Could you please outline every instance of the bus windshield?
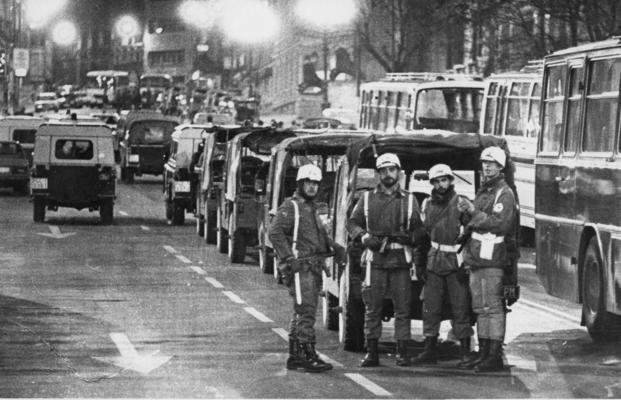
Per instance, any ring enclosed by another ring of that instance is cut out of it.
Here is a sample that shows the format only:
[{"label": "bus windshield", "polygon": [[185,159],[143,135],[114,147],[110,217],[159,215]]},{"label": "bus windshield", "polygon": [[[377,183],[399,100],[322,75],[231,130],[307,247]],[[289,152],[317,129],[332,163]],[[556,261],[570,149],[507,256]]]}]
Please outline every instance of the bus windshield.
[{"label": "bus windshield", "polygon": [[166,76],[144,76],[140,78],[140,87],[160,87],[167,88],[171,86],[171,78]]},{"label": "bus windshield", "polygon": [[444,89],[433,89],[421,90],[417,96],[416,105],[416,128],[443,129],[455,132],[465,133],[470,132],[478,132],[482,95],[482,91],[468,88],[466,89],[452,88]]},{"label": "bus windshield", "polygon": [[117,87],[125,86],[129,85],[129,78],[127,75],[107,74],[97,74],[97,75],[89,73],[86,78],[86,82],[85,87],[93,89],[104,88],[112,86]]}]

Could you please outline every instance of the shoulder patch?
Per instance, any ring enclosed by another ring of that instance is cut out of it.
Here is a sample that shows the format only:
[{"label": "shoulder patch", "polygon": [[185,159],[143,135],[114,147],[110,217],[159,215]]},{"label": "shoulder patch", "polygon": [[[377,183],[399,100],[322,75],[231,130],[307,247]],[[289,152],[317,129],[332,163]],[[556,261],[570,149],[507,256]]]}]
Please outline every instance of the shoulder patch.
[{"label": "shoulder patch", "polygon": [[496,203],[493,208],[493,211],[497,213],[501,213],[503,211],[504,207],[502,203]]}]

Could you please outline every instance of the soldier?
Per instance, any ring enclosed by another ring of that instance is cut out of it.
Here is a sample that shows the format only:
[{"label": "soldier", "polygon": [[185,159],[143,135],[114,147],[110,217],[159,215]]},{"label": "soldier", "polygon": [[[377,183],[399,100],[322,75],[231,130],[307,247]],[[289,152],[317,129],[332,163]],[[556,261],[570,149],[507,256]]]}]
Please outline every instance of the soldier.
[{"label": "soldier", "polygon": [[348,223],[349,234],[355,240],[360,240],[365,248],[362,258],[362,263],[365,270],[365,278],[362,288],[362,296],[366,307],[365,324],[365,333],[367,345],[367,353],[361,363],[361,367],[379,366],[378,341],[381,335],[382,323],[382,308],[384,295],[389,295],[393,300],[395,319],[395,338],[397,342],[397,351],[396,362],[398,366],[411,365],[407,353],[407,343],[411,336],[410,327],[410,308],[411,286],[410,269],[412,262],[415,233],[419,233],[422,228],[419,206],[414,195],[402,190],[398,182],[401,166],[399,158],[394,153],[386,153],[379,156],[376,161],[376,168],[379,172],[380,182],[375,190],[366,192],[354,209]]},{"label": "soldier", "polygon": [[335,261],[340,264],[346,262],[346,254],[344,248],[333,241],[329,236],[318,214],[317,205],[314,200],[318,192],[322,177],[321,170],[314,165],[309,164],[299,168],[297,175],[297,190],[291,198],[285,200],[278,210],[269,231],[269,237],[281,262],[279,269],[294,301],[294,313],[290,324],[289,339],[289,356],[286,365],[289,370],[303,370],[307,372],[322,372],[332,369],[332,365],[321,360],[315,350],[315,333],[314,326],[319,292],[322,286],[322,268],[329,277],[329,271],[326,267],[325,259],[332,249],[335,254]]},{"label": "soldier", "polygon": [[497,371],[504,369],[502,357],[502,345],[504,340],[506,325],[506,314],[503,299],[503,277],[506,267],[512,264],[511,251],[508,245],[514,241],[517,219],[517,205],[514,194],[506,182],[502,170],[506,163],[506,154],[500,147],[487,147],[481,155],[483,182],[473,202],[460,197],[457,208],[466,214],[467,230],[471,235],[464,247],[464,262],[470,269],[470,285],[473,311],[477,314],[477,331],[479,343],[479,356],[464,366],[474,368],[476,372]]},{"label": "soldier", "polygon": [[425,280],[423,307],[423,334],[425,338],[425,347],[423,352],[412,360],[414,364],[437,363],[437,341],[441,322],[444,299],[448,296],[453,316],[452,323],[453,333],[460,343],[460,365],[468,361],[473,331],[470,322],[470,302],[468,276],[463,266],[457,240],[462,233],[463,227],[461,222],[462,214],[457,208],[458,196],[453,186],[454,176],[450,166],[438,163],[429,170],[429,179],[433,187],[430,197],[422,203],[422,219],[431,244],[428,255],[426,269],[417,270],[417,275]]}]

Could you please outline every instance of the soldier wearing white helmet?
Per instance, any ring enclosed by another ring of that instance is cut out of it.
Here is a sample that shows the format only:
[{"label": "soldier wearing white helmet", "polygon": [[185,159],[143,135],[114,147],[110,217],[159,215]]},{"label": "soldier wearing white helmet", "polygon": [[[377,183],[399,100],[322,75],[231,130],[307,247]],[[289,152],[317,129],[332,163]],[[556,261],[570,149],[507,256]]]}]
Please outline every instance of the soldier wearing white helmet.
[{"label": "soldier wearing white helmet", "polygon": [[465,263],[470,269],[470,284],[473,311],[477,314],[477,332],[479,344],[479,355],[464,366],[473,368],[478,372],[503,370],[502,349],[506,327],[506,315],[502,292],[504,271],[511,262],[511,248],[515,242],[515,235],[517,224],[517,203],[513,192],[507,184],[502,171],[506,164],[506,155],[503,149],[496,147],[485,148],[480,157],[482,165],[482,184],[473,203],[462,198],[458,205],[459,210],[465,213],[467,225],[467,232],[471,233],[469,241],[465,242],[463,254]]},{"label": "soldier wearing white helmet", "polygon": [[436,364],[438,358],[437,343],[442,317],[443,305],[447,297],[451,306],[453,333],[460,342],[460,363],[466,363],[468,359],[473,331],[471,327],[468,278],[459,253],[458,239],[463,231],[462,219],[463,215],[457,207],[459,197],[455,191],[453,182],[455,178],[452,169],[447,164],[436,164],[429,171],[429,179],[433,187],[430,197],[423,202],[422,211],[424,224],[430,243],[426,266],[417,266],[417,276],[425,281],[423,307],[423,334],[425,338],[425,347],[423,352],[413,359],[414,364]]},{"label": "soldier wearing white helmet", "polygon": [[360,240],[365,249],[362,258],[362,263],[365,270],[362,288],[362,295],[366,310],[365,317],[365,330],[367,353],[361,363],[361,367],[373,367],[379,365],[378,343],[382,329],[382,311],[384,298],[388,295],[392,299],[395,317],[395,338],[397,342],[396,364],[400,366],[410,365],[410,360],[407,354],[407,343],[410,338],[410,310],[411,284],[410,269],[413,261],[415,239],[422,229],[419,206],[414,195],[401,189],[399,182],[401,163],[396,154],[386,153],[379,156],[376,161],[380,182],[376,189],[364,193],[352,212],[347,228],[352,239]]},{"label": "soldier wearing white helmet", "polygon": [[278,209],[269,231],[269,237],[280,262],[278,267],[293,299],[293,315],[290,323],[289,340],[289,357],[286,363],[287,369],[311,372],[322,372],[332,369],[331,365],[320,359],[315,349],[316,340],[314,327],[319,293],[322,286],[322,269],[326,267],[325,258],[334,251],[337,263],[344,263],[346,259],[345,250],[330,238],[318,214],[318,207],[314,200],[317,195],[322,177],[321,169],[309,163],[299,168],[297,175],[297,190],[291,198],[286,199]]}]

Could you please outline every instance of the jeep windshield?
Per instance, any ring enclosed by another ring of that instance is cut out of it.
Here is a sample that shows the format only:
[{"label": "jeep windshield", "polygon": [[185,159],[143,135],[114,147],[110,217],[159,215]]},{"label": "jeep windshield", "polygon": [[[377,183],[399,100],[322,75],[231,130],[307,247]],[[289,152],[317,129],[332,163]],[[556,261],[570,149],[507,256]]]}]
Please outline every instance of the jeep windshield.
[{"label": "jeep windshield", "polygon": [[4,157],[8,157],[12,158],[17,157],[21,157],[22,155],[22,150],[20,146],[15,143],[11,143],[3,142],[4,143],[0,143],[0,156]]},{"label": "jeep windshield", "polygon": [[174,130],[176,123],[172,121],[141,121],[133,124],[129,134],[129,140],[132,145],[149,144],[162,144],[169,143],[171,139],[171,135]]}]

